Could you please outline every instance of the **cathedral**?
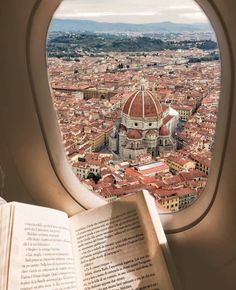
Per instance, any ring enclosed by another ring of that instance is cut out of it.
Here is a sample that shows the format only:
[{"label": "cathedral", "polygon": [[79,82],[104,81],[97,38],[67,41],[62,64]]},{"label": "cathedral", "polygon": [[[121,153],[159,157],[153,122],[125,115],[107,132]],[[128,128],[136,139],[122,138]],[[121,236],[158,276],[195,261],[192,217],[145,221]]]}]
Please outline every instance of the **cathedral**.
[{"label": "cathedral", "polygon": [[159,156],[163,152],[176,150],[176,144],[173,136],[175,132],[179,118],[178,112],[171,108],[165,105],[161,105],[158,99],[151,91],[147,90],[147,85],[144,80],[142,80],[139,89],[131,93],[124,105],[121,114],[121,118],[119,122],[117,122],[109,139],[109,149],[118,154],[122,160],[131,159],[135,160],[139,155],[148,153],[153,157]]}]

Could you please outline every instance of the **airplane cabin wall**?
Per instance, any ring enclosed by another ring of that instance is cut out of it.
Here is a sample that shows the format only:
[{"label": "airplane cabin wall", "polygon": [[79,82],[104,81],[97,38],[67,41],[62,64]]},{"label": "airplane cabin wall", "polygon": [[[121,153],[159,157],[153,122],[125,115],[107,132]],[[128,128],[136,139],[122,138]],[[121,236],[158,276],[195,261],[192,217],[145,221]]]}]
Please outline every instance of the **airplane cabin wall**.
[{"label": "airplane cabin wall", "polygon": [[[51,158],[45,132],[45,120],[40,119],[39,107],[44,105],[36,102],[35,95],[35,89],[32,85],[32,73],[29,66],[29,25],[32,20],[32,13],[43,3],[51,3],[57,5],[60,1],[50,0],[9,0],[0,2],[0,65],[1,73],[0,82],[1,86],[0,97],[0,185],[1,193],[8,201],[15,200],[49,206],[65,210],[70,214],[81,210],[81,206],[76,203],[74,197],[68,194],[68,188],[61,182]],[[215,7],[221,18],[230,47],[231,61],[233,69],[229,69],[228,78],[232,78],[230,90],[232,94],[230,127],[227,140],[219,140],[219,142],[227,141],[224,160],[216,196],[211,208],[202,220],[194,226],[178,233],[169,233],[167,237],[176,268],[184,290],[236,290],[236,284],[236,184],[235,180],[236,164],[235,135],[236,129],[235,80],[236,35],[234,27],[236,27],[236,4],[234,0],[215,0],[208,2]],[[45,70],[36,74],[40,82],[45,76]],[[47,126],[53,132],[56,122]],[[47,114],[55,117],[55,112],[49,110]],[[225,63],[226,70],[230,67],[230,63]],[[55,140],[59,140],[58,131],[55,136]],[[206,1],[197,1],[204,6]],[[55,165],[63,167],[63,162]],[[60,160],[60,154],[59,149],[58,154]]]}]

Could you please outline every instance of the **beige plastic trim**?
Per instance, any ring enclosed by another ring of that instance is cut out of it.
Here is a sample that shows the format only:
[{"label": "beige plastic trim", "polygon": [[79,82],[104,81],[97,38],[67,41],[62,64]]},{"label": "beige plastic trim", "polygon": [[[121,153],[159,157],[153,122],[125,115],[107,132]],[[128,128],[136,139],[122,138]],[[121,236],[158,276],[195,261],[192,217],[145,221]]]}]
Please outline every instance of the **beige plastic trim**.
[{"label": "beige plastic trim", "polygon": [[[75,177],[71,169],[66,160],[63,146],[61,143],[59,130],[56,122],[56,118],[51,99],[48,81],[47,68],[45,52],[48,26],[55,10],[61,1],[55,0],[48,1],[39,1],[32,13],[28,36],[28,66],[30,73],[32,86],[34,93],[34,98],[41,126],[51,163],[56,174],[61,183],[71,196],[79,202],[84,208],[92,208],[105,202],[84,187]],[[211,1],[198,0],[198,2],[208,16],[216,32],[221,53],[222,69],[222,86],[221,95],[217,125],[216,141],[211,170],[208,183],[206,189],[197,202],[183,211],[173,214],[166,214],[161,216],[162,222],[167,233],[171,233],[181,231],[189,228],[195,225],[205,217],[213,205],[220,177],[226,145],[228,131],[231,113],[231,109],[230,105],[233,91],[232,82],[233,67],[230,61],[232,57],[230,41],[227,32],[222,16],[215,6]]]},{"label": "beige plastic trim", "polygon": [[50,160],[55,173],[62,185],[68,193],[71,196],[85,209],[93,208],[106,203],[106,201],[99,196],[87,189],[76,177],[67,161],[64,147],[62,143],[61,136],[58,127],[56,115],[53,106],[50,89],[48,81],[48,77],[46,57],[45,47],[46,47],[48,28],[54,12],[61,1],[50,0],[52,1],[38,1],[31,15],[31,20],[28,27],[28,33],[27,46],[28,50],[27,54],[28,58],[28,67],[31,79],[30,79],[33,92],[33,96],[39,120]]}]

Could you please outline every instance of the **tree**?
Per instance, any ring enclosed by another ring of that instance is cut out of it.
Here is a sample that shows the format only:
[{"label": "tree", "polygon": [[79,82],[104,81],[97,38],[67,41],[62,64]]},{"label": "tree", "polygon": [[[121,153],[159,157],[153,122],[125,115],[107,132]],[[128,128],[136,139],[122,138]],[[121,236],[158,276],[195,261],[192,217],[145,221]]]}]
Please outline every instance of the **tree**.
[{"label": "tree", "polygon": [[92,179],[95,183],[96,185],[101,178],[101,175],[99,174],[95,175],[94,173],[90,172],[88,175],[88,179]]}]

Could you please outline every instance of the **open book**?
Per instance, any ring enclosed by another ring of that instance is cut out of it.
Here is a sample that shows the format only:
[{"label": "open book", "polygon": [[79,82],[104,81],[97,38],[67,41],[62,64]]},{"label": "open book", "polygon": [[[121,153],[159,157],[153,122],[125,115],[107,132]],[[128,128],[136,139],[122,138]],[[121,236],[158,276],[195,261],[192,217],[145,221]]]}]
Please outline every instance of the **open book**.
[{"label": "open book", "polygon": [[0,290],[31,290],[36,289],[63,290],[125,290],[129,289],[166,290],[174,289],[171,280],[161,245],[165,242],[165,238],[153,198],[147,193],[140,193],[127,196],[104,206],[88,211],[83,212],[69,218],[65,213],[52,209],[13,202],[0,206]]}]

